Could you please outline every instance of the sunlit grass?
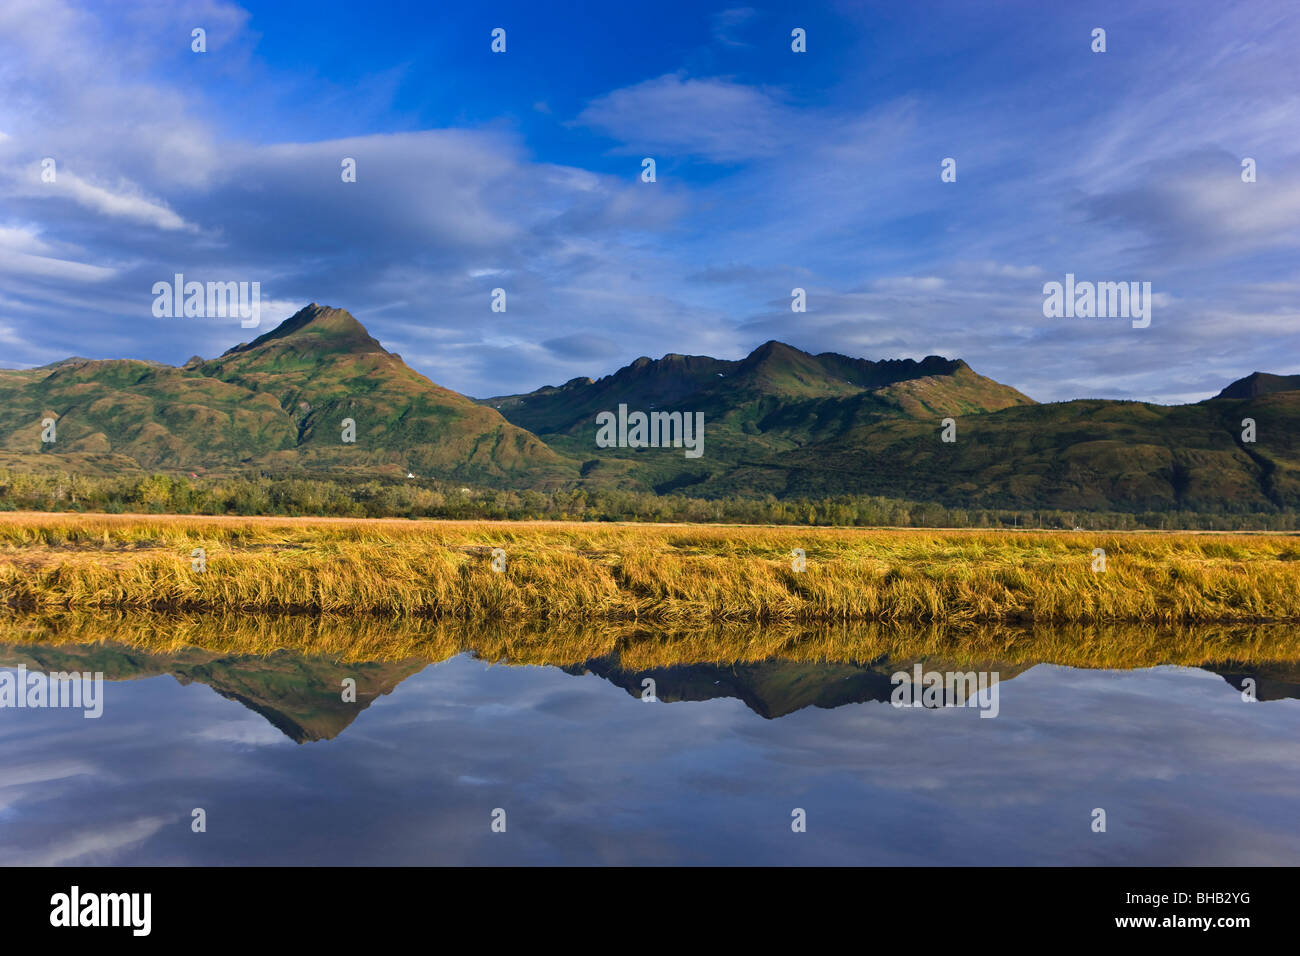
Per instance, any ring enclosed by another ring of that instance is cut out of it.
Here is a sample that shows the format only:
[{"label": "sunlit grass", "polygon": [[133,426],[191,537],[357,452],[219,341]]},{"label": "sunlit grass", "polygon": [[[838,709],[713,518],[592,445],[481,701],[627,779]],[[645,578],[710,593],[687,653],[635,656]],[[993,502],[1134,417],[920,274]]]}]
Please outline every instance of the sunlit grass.
[{"label": "sunlit grass", "polygon": [[[980,622],[1185,624],[1200,622],[1300,621],[1300,545],[1294,535],[1187,533],[1085,533],[563,523],[9,514],[0,516],[0,602],[11,608],[44,612],[81,608],[193,612],[265,612],[502,621],[572,621],[643,622],[683,628],[704,623],[924,622],[969,628]],[[190,567],[194,548],[206,551],[207,570],[199,574]],[[492,571],[492,548],[506,550],[506,572]],[[793,571],[791,551],[806,551],[807,571]],[[1106,550],[1106,572],[1092,571],[1095,548]]]}]

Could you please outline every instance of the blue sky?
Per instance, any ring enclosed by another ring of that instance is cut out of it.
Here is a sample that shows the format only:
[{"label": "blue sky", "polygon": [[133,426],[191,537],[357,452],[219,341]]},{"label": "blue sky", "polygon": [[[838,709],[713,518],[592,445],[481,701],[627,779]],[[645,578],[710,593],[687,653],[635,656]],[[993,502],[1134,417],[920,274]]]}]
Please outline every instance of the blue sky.
[{"label": "blue sky", "polygon": [[[351,310],[386,346],[438,383],[478,397],[525,390],[673,351],[736,358],[772,337],[805,349],[876,358],[945,354],[1045,401],[1090,396],[1196,401],[1250,371],[1300,372],[1300,9],[1294,2],[714,4],[110,3],[0,2],[0,366],[35,366],[72,355],[183,360],[217,354],[315,301]],[[1157,298],[1149,329],[1121,319],[1045,319],[1042,286],[1070,274],[1096,281],[1150,281]],[[179,272],[198,280],[261,282],[262,326],[246,331],[235,318],[154,318],[151,287]],[[807,289],[808,312],[790,312],[791,288]],[[657,183],[639,181],[642,157],[656,159]],[[341,158],[357,159],[357,183],[341,182]],[[190,51],[192,28],[207,30],[207,53]],[[957,182],[939,181],[943,158],[957,159]],[[490,52],[492,28],[507,30],[507,52]],[[507,289],[507,312],[489,311],[494,287]],[[807,53],[791,52],[792,28],[807,30]],[[41,182],[42,158],[56,159],[56,183]],[[1241,182],[1242,158],[1256,160],[1258,181]],[[1093,28],[1106,29],[1106,53],[1091,52]]]}]

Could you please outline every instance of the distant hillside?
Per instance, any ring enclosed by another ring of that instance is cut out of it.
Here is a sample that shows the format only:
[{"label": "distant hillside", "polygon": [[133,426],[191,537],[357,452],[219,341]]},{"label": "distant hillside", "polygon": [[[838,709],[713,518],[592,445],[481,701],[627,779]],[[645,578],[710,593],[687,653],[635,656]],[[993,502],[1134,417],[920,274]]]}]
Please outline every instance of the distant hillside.
[{"label": "distant hillside", "polygon": [[1223,398],[1246,399],[1279,392],[1300,390],[1300,375],[1278,375],[1260,372],[1255,372],[1250,375],[1234,382],[1221,391],[1216,397]]},{"label": "distant hillside", "polygon": [[[1034,402],[1014,389],[975,374],[964,362],[931,356],[919,362],[909,359],[874,362],[831,353],[813,355],[771,340],[741,360],[731,361],[699,356],[669,354],[657,360],[644,357],[602,379],[576,378],[562,386],[544,388],[530,393],[479,400],[500,411],[511,421],[542,436],[575,431],[590,425],[596,413],[626,402],[629,408],[684,409],[712,413],[711,418],[755,422],[757,431],[801,430],[798,421],[827,416],[835,403],[873,393],[881,414],[947,414],[993,410]],[[777,408],[801,410],[765,421],[762,412]],[[842,407],[852,409],[861,403],[849,402]]]},{"label": "distant hillside", "polygon": [[[1039,405],[1015,389],[978,374],[959,358],[873,361],[831,353],[814,355],[772,340],[737,361],[675,354],[637,360],[607,376],[477,401],[436,385],[386,350],[346,311],[312,304],[256,339],[209,360],[195,357],[179,369],[154,362],[73,358],[37,369],[0,370],[0,467],[106,475],[154,471],[205,476],[253,475],[436,480],[518,490],[674,493],[700,498],[823,498],[847,494],[943,504],[948,508],[1246,512],[1300,508],[1300,375],[1251,374],[1202,403],[1177,407],[1095,399]],[[597,416],[622,405],[632,411],[703,415],[703,454],[689,458],[682,447],[598,447]],[[57,443],[41,443],[41,422],[57,419]],[[955,419],[956,442],[941,440],[941,421]],[[355,421],[355,443],[341,441],[344,420]],[[1243,439],[1244,418],[1254,419],[1255,442]]]},{"label": "distant hillside", "polygon": [[[887,494],[960,506],[1154,511],[1179,509],[1236,512],[1300,507],[1300,392],[1293,391],[1247,400],[1215,399],[1189,406],[1161,406],[1119,401],[1085,400],[1012,409],[957,419],[957,442],[943,444],[936,424],[893,420],[810,446],[731,478],[751,489],[782,495],[817,495],[831,493]],[[1241,421],[1247,416],[1256,419],[1257,442],[1243,443]]]},{"label": "distant hillside", "polygon": [[[751,461],[765,460],[882,420],[945,417],[1034,404],[1014,389],[974,373],[963,361],[931,356],[919,362],[909,359],[874,362],[831,353],[813,355],[772,340],[738,361],[671,354],[657,360],[641,357],[628,366],[598,380],[579,377],[559,387],[481,400],[521,427],[531,429],[564,455],[584,461],[584,478],[663,492],[689,488],[694,493],[728,485],[725,493],[745,493],[719,477]],[[677,449],[597,448],[595,415],[615,409],[625,403],[629,410],[702,413],[706,424],[706,453],[701,459],[689,460]]]},{"label": "distant hillside", "polygon": [[[671,354],[659,360],[643,358],[602,379],[579,378],[559,387],[484,400],[518,425],[532,429],[568,456],[583,460],[586,479],[705,497],[772,495],[781,498],[865,494],[943,503],[949,507],[1249,511],[1300,507],[1300,377],[1257,373],[1228,387],[1217,398],[1190,406],[1160,406],[1134,402],[1095,400],[1038,405],[1017,391],[975,373],[963,361],[938,358],[875,362],[827,353],[816,356],[770,341],[739,362]],[[595,414],[621,404],[634,408],[704,412],[707,423],[707,455],[689,462],[670,449],[596,449]],[[942,442],[939,423],[948,416],[957,420],[957,441]],[[1243,441],[1241,421],[1248,416],[1256,420],[1256,442]]]}]

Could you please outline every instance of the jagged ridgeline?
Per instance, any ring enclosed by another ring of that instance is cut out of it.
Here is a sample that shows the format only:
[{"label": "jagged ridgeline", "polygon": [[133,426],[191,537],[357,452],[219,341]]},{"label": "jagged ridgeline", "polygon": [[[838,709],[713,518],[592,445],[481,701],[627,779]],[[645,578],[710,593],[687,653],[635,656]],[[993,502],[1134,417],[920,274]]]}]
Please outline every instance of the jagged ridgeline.
[{"label": "jagged ridgeline", "polygon": [[[873,361],[830,353],[813,355],[773,340],[739,360],[671,354],[657,360],[643,357],[603,379],[581,378],[528,393],[475,400],[438,386],[386,350],[346,311],[312,304],[266,334],[210,360],[195,358],[178,368],[144,361],[71,359],[36,369],[0,370],[0,467],[59,468],[79,474],[196,473],[203,477],[255,474],[455,481],[523,491],[572,488],[724,498],[871,495],[959,507],[1156,511],[1177,509],[1236,513],[1294,509],[1300,500],[1300,376],[1254,373],[1200,404],[1174,406],[1090,399],[1043,405],[951,358]],[[702,455],[684,455],[680,447],[601,447],[596,418],[620,409],[703,419]],[[956,419],[956,441],[940,441],[941,420]],[[57,441],[41,442],[43,420],[57,422]],[[354,422],[355,442],[343,441],[345,420]],[[1253,420],[1250,442],[1241,423]]]}]

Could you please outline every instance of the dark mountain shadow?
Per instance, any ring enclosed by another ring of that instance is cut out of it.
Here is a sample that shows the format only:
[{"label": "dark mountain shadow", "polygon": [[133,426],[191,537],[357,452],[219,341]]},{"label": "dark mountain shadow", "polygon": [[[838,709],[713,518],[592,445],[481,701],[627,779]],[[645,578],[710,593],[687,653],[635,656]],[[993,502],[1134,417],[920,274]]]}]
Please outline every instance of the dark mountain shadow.
[{"label": "dark mountain shadow", "polygon": [[1242,665],[1234,666],[1230,663],[1206,669],[1221,676],[1226,682],[1238,690],[1246,690],[1246,679],[1254,680],[1255,699],[1262,701],[1290,699],[1300,699],[1300,663],[1287,662],[1264,665]]},{"label": "dark mountain shadow", "polygon": [[[775,719],[811,706],[827,709],[869,701],[888,702],[896,686],[890,677],[901,670],[910,673],[916,661],[895,661],[884,658],[864,664],[827,662],[817,663],[776,660],[725,665],[713,664],[694,664],[637,671],[623,670],[613,657],[603,657],[562,669],[573,675],[594,674],[622,688],[634,697],[641,697],[646,677],[654,680],[655,697],[664,702],[701,701],[725,697],[740,699],[750,710],[766,719]],[[1009,680],[1036,665],[987,663],[956,665],[929,658],[922,662],[926,671],[997,672],[1000,680]]]}]

